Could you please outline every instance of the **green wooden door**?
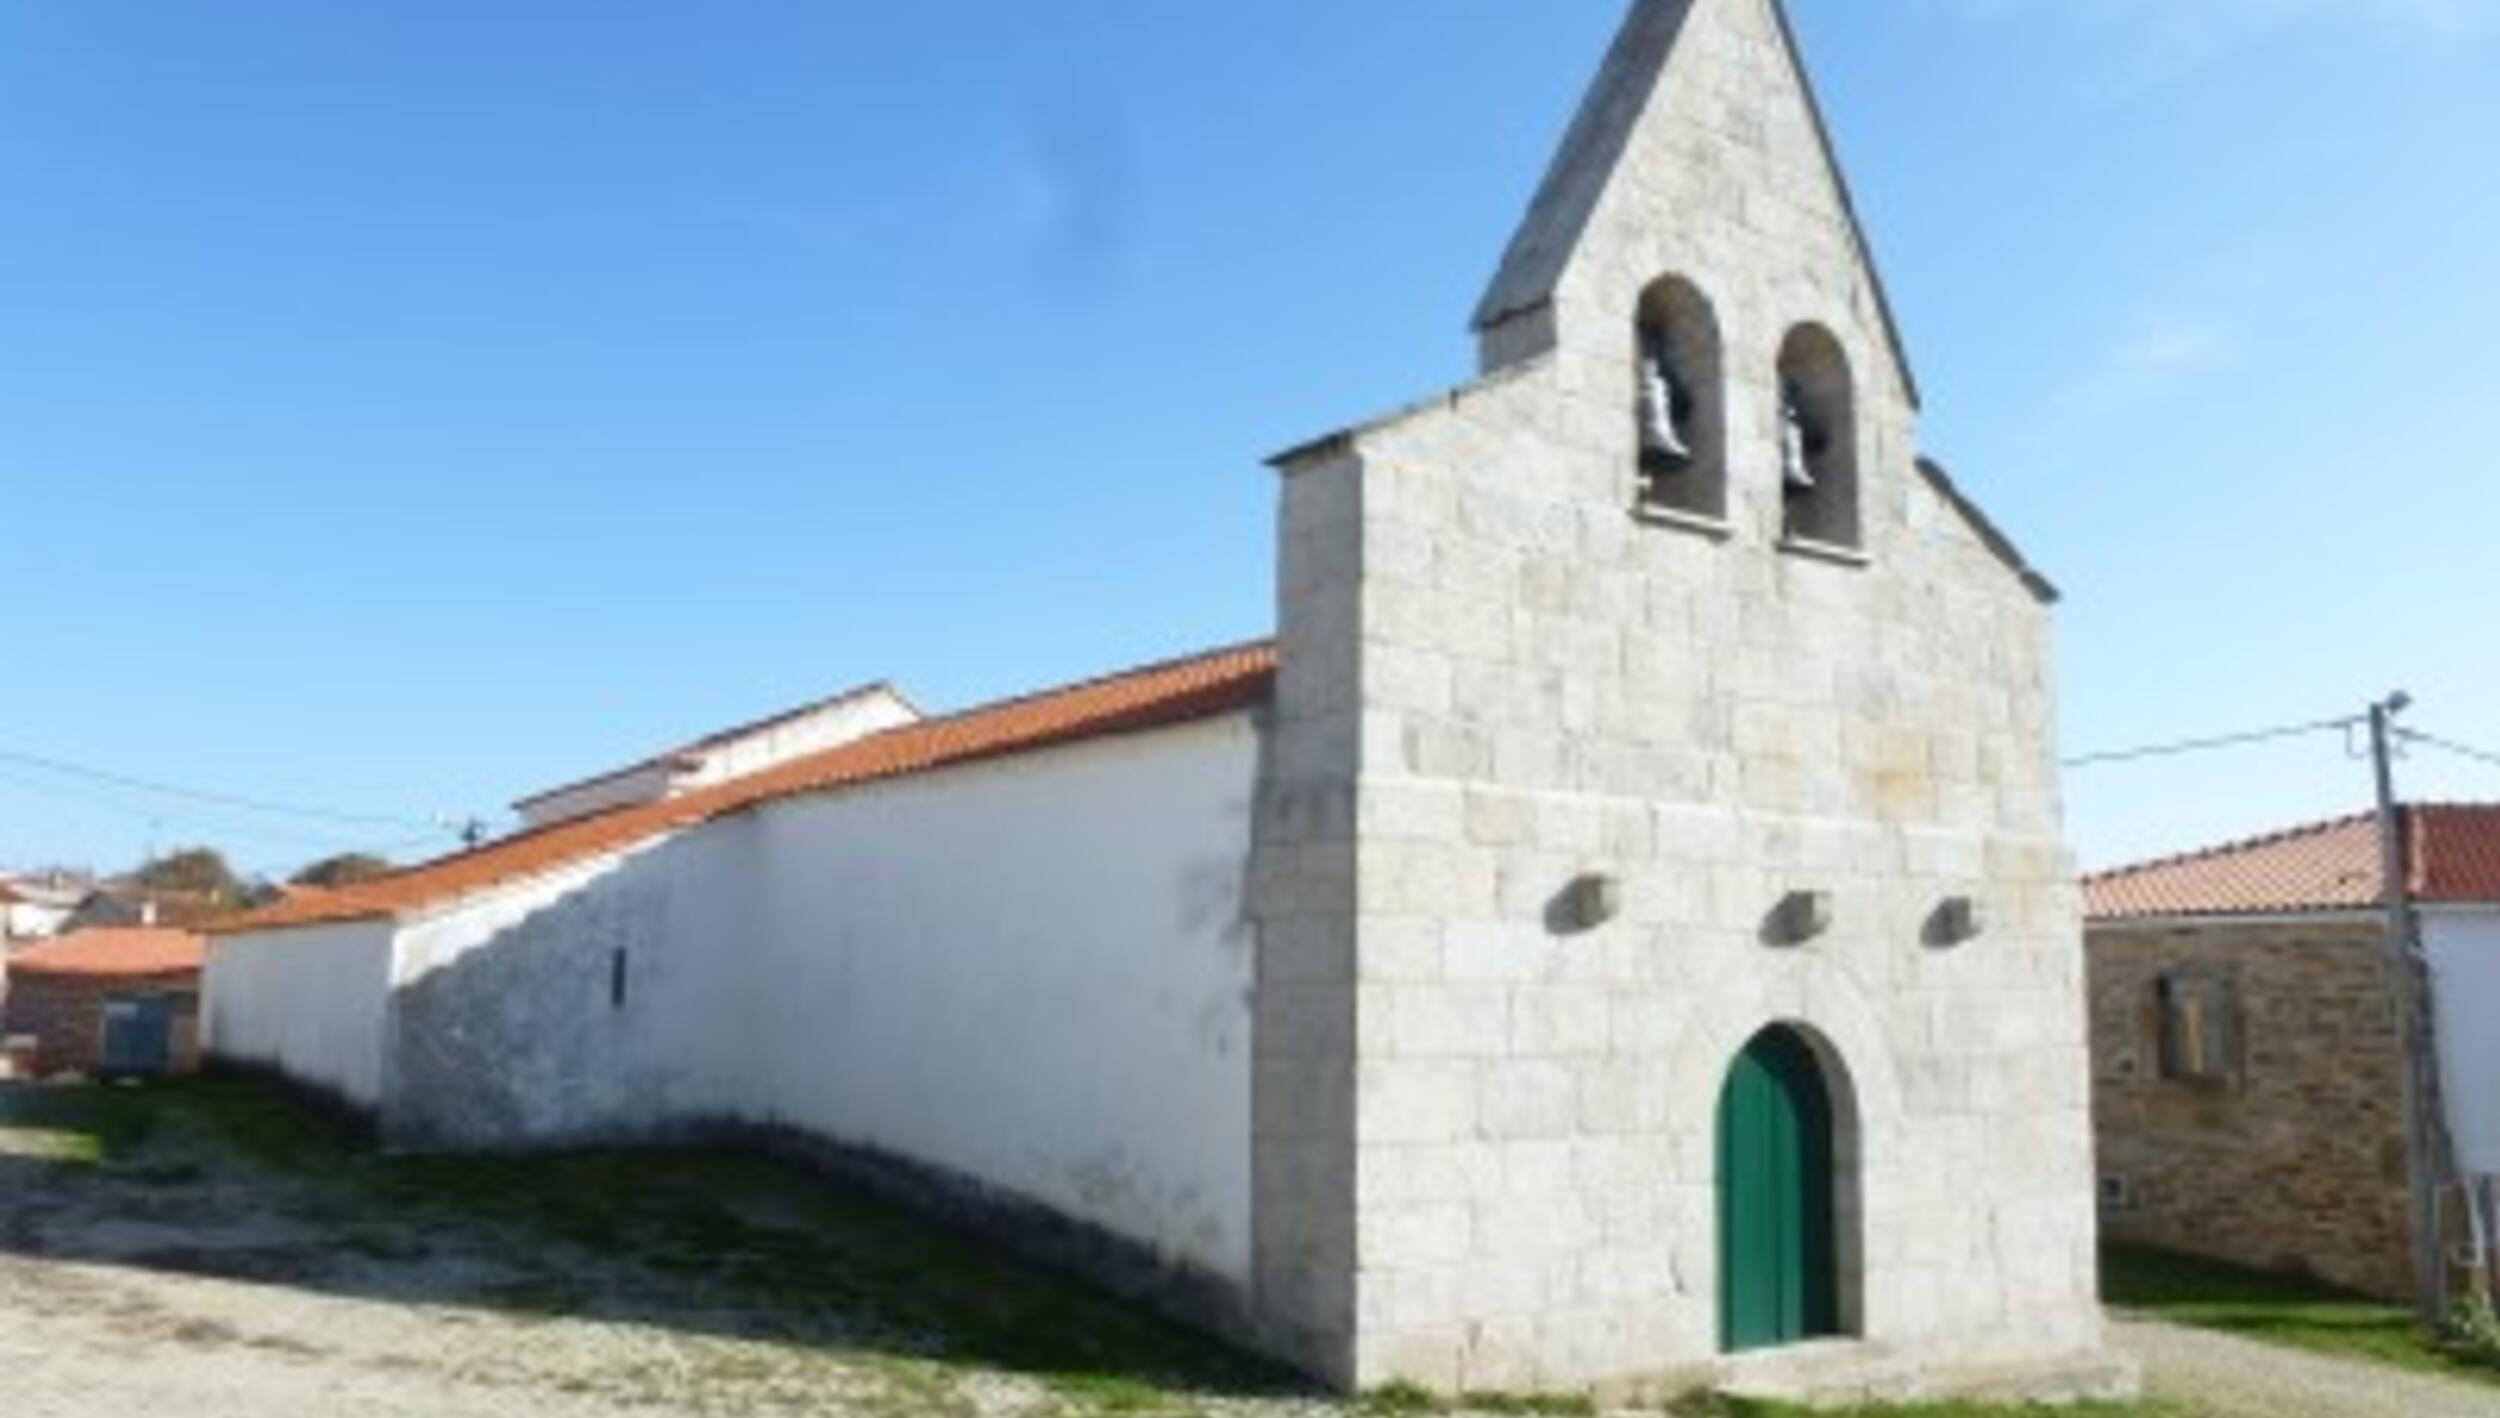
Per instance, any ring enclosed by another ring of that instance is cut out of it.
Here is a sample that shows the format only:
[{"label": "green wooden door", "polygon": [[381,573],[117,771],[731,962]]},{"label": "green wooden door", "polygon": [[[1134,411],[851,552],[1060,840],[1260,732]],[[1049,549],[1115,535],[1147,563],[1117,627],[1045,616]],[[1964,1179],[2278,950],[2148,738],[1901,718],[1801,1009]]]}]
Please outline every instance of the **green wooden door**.
[{"label": "green wooden door", "polygon": [[1832,1107],[1819,1061],[1804,1040],[1788,1029],[1773,1029],[1755,1038],[1732,1067],[1721,1099],[1718,1132],[1722,1345],[1730,1353],[1794,1343],[1839,1333],[1834,1203]]}]

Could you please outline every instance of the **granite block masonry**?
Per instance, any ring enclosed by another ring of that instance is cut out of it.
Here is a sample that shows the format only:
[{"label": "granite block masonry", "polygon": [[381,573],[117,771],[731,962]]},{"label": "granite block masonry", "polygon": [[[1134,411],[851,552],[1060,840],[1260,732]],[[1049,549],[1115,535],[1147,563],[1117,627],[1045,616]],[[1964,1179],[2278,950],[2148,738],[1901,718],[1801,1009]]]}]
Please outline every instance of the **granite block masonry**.
[{"label": "granite block masonry", "polygon": [[[1262,927],[1255,1013],[1258,1309],[1271,1346],[1337,1381],[1516,1391],[1704,1369],[1766,1338],[1734,1332],[1730,1309],[1750,1304],[1729,1228],[1764,1179],[1734,1170],[1723,1094],[1738,1060],[1770,1030],[1806,1045],[1821,1074],[1802,1088],[1809,1231],[1836,1313],[1768,1342],[1834,1337],[1956,1378],[2088,1361],[2100,1352],[2088,1043],[2078,898],[2060,824],[2049,587],[1915,446],[1918,392],[1786,19],[1774,0],[1640,0],[1477,314],[1483,378],[1415,409],[1316,441],[1279,458],[1281,655],[1248,905]],[[1699,466],[1661,467],[1642,452],[1644,359],[1673,382]],[[1779,925],[1798,893],[1812,893],[1826,928],[1801,940]],[[1575,881],[1610,882],[1611,920],[1572,910]],[[1970,902],[1977,934],[1938,929],[1953,901]],[[1784,424],[1810,430],[1784,464]]]},{"label": "granite block masonry", "polygon": [[[2302,1271],[2366,1293],[2406,1299],[2415,1289],[2404,1159],[2403,1058],[2397,1010],[2387,981],[2384,921],[2367,916],[2300,921],[2104,922],[2089,927],[2096,1113],[2106,1226],[2114,1237],[2271,1270]],[[2160,996],[2165,981],[2182,975],[2221,986],[2232,1014],[2228,1067],[2209,1079],[2164,1076]]]}]

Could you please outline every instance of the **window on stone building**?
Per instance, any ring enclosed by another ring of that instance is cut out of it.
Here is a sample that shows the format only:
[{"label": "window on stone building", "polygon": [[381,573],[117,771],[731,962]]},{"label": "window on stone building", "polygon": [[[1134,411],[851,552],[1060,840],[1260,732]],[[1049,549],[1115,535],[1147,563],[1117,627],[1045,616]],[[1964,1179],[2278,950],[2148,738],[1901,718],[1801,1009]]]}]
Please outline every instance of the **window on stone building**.
[{"label": "window on stone building", "polygon": [[1637,320],[1634,374],[1641,503],[1647,509],[1713,522],[1723,521],[1727,514],[1726,442],[1721,341],[1717,318],[1705,297],[1689,282],[1671,277],[1656,282],[1643,295]]},{"label": "window on stone building", "polygon": [[2160,1069],[2162,1078],[2179,1081],[2212,1082],[2226,1081],[2237,1073],[2240,1026],[2236,992],[2229,979],[2214,975],[2180,972],[2162,976],[2157,985],[2160,1027]]},{"label": "window on stone building", "polygon": [[1810,323],[1792,331],[1783,344],[1778,363],[1778,408],[1785,538],[1791,542],[1856,550],[1861,547],[1858,438],[1853,379],[1845,350],[1827,329]]}]

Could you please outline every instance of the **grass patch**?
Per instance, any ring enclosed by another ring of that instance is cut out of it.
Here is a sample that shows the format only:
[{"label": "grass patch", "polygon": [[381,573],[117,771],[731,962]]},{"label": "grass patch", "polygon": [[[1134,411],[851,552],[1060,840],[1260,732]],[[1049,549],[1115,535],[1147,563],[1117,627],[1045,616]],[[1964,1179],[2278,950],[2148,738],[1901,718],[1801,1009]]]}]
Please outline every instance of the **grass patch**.
[{"label": "grass patch", "polygon": [[2470,1377],[2500,1385],[2500,1368],[2478,1360],[2471,1352],[2427,1333],[2407,1308],[2297,1274],[2269,1273],[2146,1247],[2115,1245],[2105,1248],[2102,1267],[2103,1296],[2109,1304],[2172,1322],[2338,1357],[2357,1358],[2419,1372]]},{"label": "grass patch", "polygon": [[[953,1386],[985,1376],[1010,1375],[1041,1384],[1068,1415],[1197,1414],[1199,1397],[1308,1396],[1296,1379],[1173,1324],[791,1165],[743,1152],[605,1150],[553,1155],[390,1157],[369,1148],[356,1126],[252,1077],[212,1076],[132,1090],[81,1088],[0,1094],[0,1127],[42,1126],[70,1149],[168,1193],[257,1172],[286,1187],[277,1205],[293,1219],[337,1232],[331,1252],[385,1265],[423,1260],[448,1248],[492,1258],[512,1273],[467,1292],[465,1300],[528,1320],[595,1314],[701,1336],[769,1342],[797,1365],[832,1363],[871,1380],[897,1413],[938,1414],[961,1408]],[[734,1391],[747,1381],[733,1364],[705,1376]],[[147,1152],[150,1136],[184,1143]]]},{"label": "grass patch", "polygon": [[1403,1382],[1367,1391],[1357,1402],[1354,1410],[1365,1418],[1407,1418],[1411,1415],[1500,1415],[1505,1418],[1594,1418],[1600,1411],[1594,1399],[1586,1394],[1516,1394],[1496,1392],[1474,1392],[1446,1398],[1418,1385]]},{"label": "grass patch", "polygon": [[30,1085],[0,1089],[0,1127],[8,1128],[26,1148],[42,1160],[104,1165],[127,1161],[138,1153],[157,1124],[162,1101],[147,1088],[97,1085],[70,1087]]},{"label": "grass patch", "polygon": [[1666,1411],[1677,1418],[2197,1418],[2195,1411],[2152,1399],[2127,1403],[2088,1403],[2058,1407],[1980,1403],[1968,1401],[1839,1409],[1810,1409],[1793,1405],[1712,1395],[1699,1395],[1677,1402]]},{"label": "grass patch", "polygon": [[2440,1338],[2441,1348],[2459,1362],[2500,1374],[2500,1315],[2489,1298],[2477,1297],[2458,1307]]},{"label": "grass patch", "polygon": [[[748,1309],[785,1319],[795,1336],[819,1335],[906,1358],[1022,1373],[1105,1412],[1169,1411],[1174,1392],[1279,1392],[1280,1376],[1148,1314],[1012,1261],[978,1244],[769,1160],[720,1153],[588,1152],[548,1157],[407,1159],[370,1169],[364,1182],[396,1207],[450,1213],[473,1222],[511,1227],[599,1255],[632,1257],[653,1274],[653,1295],[602,1297],[639,1309],[670,1293],[691,1304]],[[742,1211],[774,1216],[770,1226],[748,1220]],[[530,1308],[527,1292],[504,1296]]]}]

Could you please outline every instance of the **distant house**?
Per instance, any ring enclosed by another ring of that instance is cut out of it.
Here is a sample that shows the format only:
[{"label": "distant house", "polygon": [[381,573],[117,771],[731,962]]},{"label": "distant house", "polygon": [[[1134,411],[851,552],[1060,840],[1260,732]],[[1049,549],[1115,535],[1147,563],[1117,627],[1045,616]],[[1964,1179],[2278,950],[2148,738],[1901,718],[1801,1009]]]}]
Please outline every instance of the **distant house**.
[{"label": "distant house", "polygon": [[60,934],[121,928],[169,928],[192,929],[238,909],[241,903],[220,893],[155,887],[128,880],[116,880],[93,889],[61,923]]},{"label": "distant house", "polygon": [[[2085,882],[2099,1165],[2107,1234],[2269,1268],[2296,1268],[2369,1292],[2410,1294],[2414,1283],[2405,1155],[2400,1042],[2391,980],[2378,818],[2366,814],[2099,875]],[[2430,964],[2445,1129],[2462,1174],[2500,1176],[2500,806],[2424,806],[2403,811],[2409,887]]]},{"label": "distant house", "polygon": [[0,878],[0,955],[25,942],[47,939],[58,933],[75,910],[93,891],[92,881],[62,872]]},{"label": "distant house", "polygon": [[876,684],[721,732],[639,762],[525,798],[512,805],[526,829],[539,829],[622,807],[669,799],[759,772],[918,720],[920,712],[890,684]]},{"label": "distant house", "polygon": [[145,1074],[188,1071],[198,1062],[197,1014],[204,952],[202,938],[181,930],[143,929],[97,929],[66,936],[18,954],[11,962],[11,985],[0,1035],[7,1037],[11,1060],[38,1073]]}]

